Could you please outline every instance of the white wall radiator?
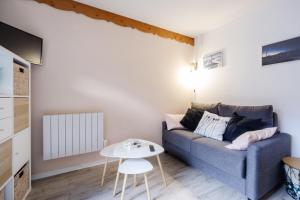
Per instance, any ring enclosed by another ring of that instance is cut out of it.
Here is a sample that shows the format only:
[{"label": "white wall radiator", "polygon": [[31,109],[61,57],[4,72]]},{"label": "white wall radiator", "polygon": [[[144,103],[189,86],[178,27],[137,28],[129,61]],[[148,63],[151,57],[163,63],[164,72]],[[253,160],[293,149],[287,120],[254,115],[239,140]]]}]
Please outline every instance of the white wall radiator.
[{"label": "white wall radiator", "polygon": [[43,159],[47,160],[76,155],[92,152],[98,151],[102,149],[104,144],[103,127],[103,113],[79,113],[77,114],[69,114],[47,115],[43,116]]}]

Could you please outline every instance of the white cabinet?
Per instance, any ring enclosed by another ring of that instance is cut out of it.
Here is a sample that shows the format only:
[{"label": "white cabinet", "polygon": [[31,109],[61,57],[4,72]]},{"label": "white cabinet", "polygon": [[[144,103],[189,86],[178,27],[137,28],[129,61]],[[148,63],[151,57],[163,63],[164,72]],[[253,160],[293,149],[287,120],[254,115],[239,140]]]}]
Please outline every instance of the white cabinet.
[{"label": "white cabinet", "polygon": [[0,142],[4,140],[5,139],[10,138],[8,137],[12,136],[13,131],[12,130],[12,118],[4,118],[6,119],[1,119],[0,122]]},{"label": "white cabinet", "polygon": [[9,137],[12,135],[13,127],[13,121],[12,117],[13,111],[12,98],[0,98],[0,142]]},{"label": "white cabinet", "polygon": [[[30,72],[31,68],[30,63],[2,47],[0,45],[0,154],[0,200],[8,200],[25,199],[31,188],[31,125],[30,121],[31,117],[30,106]],[[24,167],[26,165],[26,178],[22,179],[28,184],[24,186],[18,178],[18,174]],[[14,73],[14,68],[20,70]],[[4,171],[5,166],[5,175],[1,176]],[[13,133],[17,131],[17,135]],[[10,147],[6,146],[10,143]],[[5,190],[4,198],[3,195]]]},{"label": "white cabinet", "polygon": [[16,135],[13,139],[13,174],[15,174],[21,169],[23,165],[27,163],[30,158],[30,140],[29,129],[24,129]]},{"label": "white cabinet", "polygon": [[0,120],[5,118],[12,117],[12,99],[10,98],[0,98]]}]

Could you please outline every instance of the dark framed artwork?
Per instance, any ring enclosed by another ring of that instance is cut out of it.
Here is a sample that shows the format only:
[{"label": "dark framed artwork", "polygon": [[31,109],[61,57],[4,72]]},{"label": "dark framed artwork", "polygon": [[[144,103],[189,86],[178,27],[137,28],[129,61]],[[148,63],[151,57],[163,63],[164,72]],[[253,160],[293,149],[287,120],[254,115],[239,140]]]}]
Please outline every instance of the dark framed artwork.
[{"label": "dark framed artwork", "polygon": [[300,37],[296,37],[298,38],[295,38],[279,42],[268,45],[262,47],[262,64],[263,66],[268,65],[279,63],[287,62],[291,61],[300,60]]}]

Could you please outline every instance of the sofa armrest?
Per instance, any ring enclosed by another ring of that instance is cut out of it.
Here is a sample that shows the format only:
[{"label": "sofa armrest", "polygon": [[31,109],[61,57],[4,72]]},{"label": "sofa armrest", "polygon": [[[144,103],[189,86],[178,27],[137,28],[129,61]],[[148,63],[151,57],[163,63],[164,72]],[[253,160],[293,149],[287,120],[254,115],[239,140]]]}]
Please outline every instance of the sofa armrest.
[{"label": "sofa armrest", "polygon": [[165,121],[163,121],[162,124],[162,144],[164,145],[165,140],[164,139],[165,132],[167,131],[167,125]]},{"label": "sofa armrest", "polygon": [[162,130],[163,134],[167,129],[167,126],[166,121],[163,121],[162,124]]},{"label": "sofa armrest", "polygon": [[277,185],[282,182],[284,175],[282,160],[282,158],[291,154],[291,139],[289,134],[282,133],[278,133],[269,139],[260,141],[249,146],[247,151],[246,186],[246,193],[248,197],[253,200],[256,200],[260,198],[272,189]]}]

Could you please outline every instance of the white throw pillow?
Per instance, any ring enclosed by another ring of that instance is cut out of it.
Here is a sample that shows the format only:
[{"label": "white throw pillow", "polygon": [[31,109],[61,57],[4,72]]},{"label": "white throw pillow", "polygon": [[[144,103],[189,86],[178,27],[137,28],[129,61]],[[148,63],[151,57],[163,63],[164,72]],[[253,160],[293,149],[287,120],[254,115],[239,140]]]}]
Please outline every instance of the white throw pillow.
[{"label": "white throw pillow", "polygon": [[167,130],[170,130],[176,128],[183,128],[183,127],[180,123],[181,119],[182,120],[184,116],[184,114],[165,114],[165,119],[167,126]]},{"label": "white throw pillow", "polygon": [[238,137],[230,144],[226,146],[225,147],[229,149],[238,150],[246,150],[250,144],[258,141],[266,139],[271,137],[276,133],[277,127],[273,127],[271,128],[267,128],[260,130],[253,131],[249,131],[244,133]]},{"label": "white throw pillow", "polygon": [[197,127],[194,132],[194,133],[198,134],[211,138],[219,140],[223,140],[223,135],[225,131],[229,121],[232,118],[228,117],[222,117],[212,113],[205,111]]}]

